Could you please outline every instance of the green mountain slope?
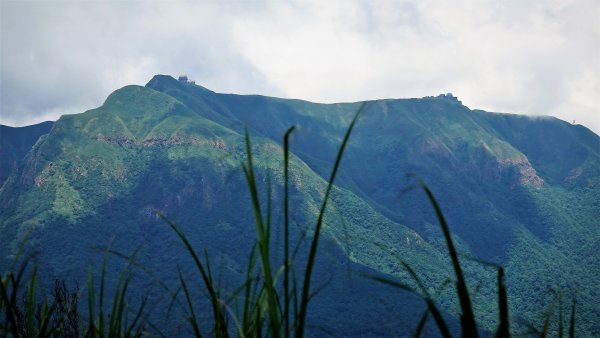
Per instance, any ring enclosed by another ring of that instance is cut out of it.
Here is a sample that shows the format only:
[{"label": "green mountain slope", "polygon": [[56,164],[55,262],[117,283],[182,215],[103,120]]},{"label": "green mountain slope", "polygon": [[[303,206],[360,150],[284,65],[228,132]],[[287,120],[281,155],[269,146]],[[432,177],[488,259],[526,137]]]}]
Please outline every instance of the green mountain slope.
[{"label": "green mountain slope", "polygon": [[[534,306],[538,314],[543,313],[549,288],[560,290],[559,283],[570,294],[572,288],[564,286],[579,284],[598,285],[600,268],[593,262],[582,266],[582,273],[569,274],[561,271],[560,266],[577,266],[575,257],[598,257],[590,249],[596,246],[594,238],[599,238],[598,210],[600,166],[600,138],[583,126],[574,126],[553,118],[532,118],[508,114],[498,114],[470,110],[453,97],[443,95],[420,99],[372,101],[358,123],[343,164],[339,185],[349,189],[391,220],[411,227],[430,243],[439,243],[434,217],[425,198],[417,192],[403,192],[408,183],[406,174],[415,174],[424,179],[442,202],[446,215],[469,255],[500,262],[519,271],[525,266],[543,267],[553,274],[533,293],[530,284],[519,282],[517,274],[512,284],[519,298],[528,300],[528,314]],[[283,133],[288,124],[301,126],[295,136],[294,152],[324,178],[327,174],[338,143],[357,104],[318,104],[297,100],[286,100],[257,96],[219,94],[204,90],[201,95],[193,95],[196,87],[157,75],[147,86],[168,92],[182,100],[201,100],[207,102],[227,120],[232,129],[246,124],[258,133],[275,140]],[[598,309],[590,296],[585,311],[593,318],[598,315]],[[519,254],[519,248],[546,247],[531,256]],[[550,264],[547,258],[557,255],[556,247],[560,247],[560,255],[571,259]]]},{"label": "green mountain slope", "polygon": [[[191,266],[175,236],[152,212],[160,210],[181,225],[198,248],[206,248],[232,285],[241,275],[254,233],[248,194],[239,165],[245,157],[243,131],[249,130],[262,187],[261,198],[266,201],[266,186],[272,181],[273,224],[281,225],[282,135],[290,125],[298,126],[292,137],[292,193],[294,240],[299,241],[310,234],[337,148],[359,103],[323,104],[250,95],[222,94],[159,74],[144,87],[127,86],[111,94],[100,108],[58,119],[50,133],[33,147],[24,163],[0,190],[1,264],[5,269],[23,234],[32,231],[31,248],[38,250],[49,275],[82,278],[88,262],[98,264],[99,248],[107,245],[127,255],[137,250],[139,260],[168,282],[176,283],[177,266]],[[413,181],[406,176],[413,173],[424,180],[439,199],[458,242],[471,286],[478,290],[474,299],[480,325],[491,331],[496,325],[494,272],[465,257],[473,256],[506,265],[512,315],[533,323],[540,323],[554,290],[567,296],[575,293],[578,300],[578,328],[583,335],[600,335],[598,296],[593,286],[600,284],[600,258],[598,254],[600,195],[600,138],[587,129],[550,118],[540,119],[470,110],[453,97],[444,95],[419,99],[369,101],[349,142],[326,221],[327,246],[317,276],[348,268],[390,274],[411,282],[398,260],[409,262],[432,289],[452,275],[435,217],[422,191],[406,188]],[[369,281],[356,276],[353,288],[330,287],[333,295],[362,301],[340,313],[328,296],[315,300],[313,321],[323,329],[348,335],[392,333],[381,329],[400,311],[403,321],[397,325],[407,334],[415,326],[423,304],[408,296],[401,310],[392,295],[399,291],[378,289],[374,298],[388,300],[382,313],[368,299]],[[457,299],[449,288],[440,294],[440,303],[449,313],[457,313]],[[148,280],[139,280],[141,284],[159,294]],[[335,320],[318,321],[328,314],[337,313]],[[110,274],[116,279],[116,267]]]},{"label": "green mountain slope", "polygon": [[[191,266],[176,238],[166,225],[157,219],[153,212],[159,210],[180,223],[198,247],[205,248],[215,256],[226,276],[234,282],[241,277],[252,244],[253,230],[248,193],[238,165],[245,155],[243,135],[200,116],[172,97],[144,87],[128,86],[110,95],[102,107],[77,115],[64,116],[56,122],[51,133],[32,150],[23,169],[13,174],[15,184],[7,184],[0,193],[2,207],[0,231],[3,235],[2,263],[7,264],[26,232],[31,232],[30,247],[39,253],[39,260],[47,263],[43,268],[45,274],[84,280],[86,264],[99,261],[98,248],[110,243],[113,250],[127,254],[137,251],[141,263],[157,273],[157,277],[175,286],[177,266]],[[416,266],[439,283],[444,258],[436,249],[421,240],[414,231],[386,219],[349,191],[337,188],[325,228],[331,241],[341,244],[357,262],[367,261],[381,250],[378,245],[393,246],[400,242],[399,254],[414,257]],[[298,230],[293,232],[293,242],[298,241],[314,220],[326,182],[295,156],[290,167],[295,185],[291,196],[295,206],[292,218]],[[255,136],[253,149],[261,180],[266,183],[269,176],[275,185],[272,204],[281,206],[282,152],[277,143]],[[371,334],[386,321],[380,319],[357,326],[345,325],[343,319],[321,324],[347,326],[347,334]],[[378,263],[382,266],[393,264],[392,257],[386,257]],[[407,309],[422,306],[416,298]],[[345,261],[334,251],[335,262]],[[328,267],[325,263],[320,270],[326,276]],[[115,269],[109,275],[116,279],[119,272]],[[346,245],[347,241],[359,243],[359,247]],[[359,315],[366,317],[369,311],[365,309]],[[416,322],[418,313],[410,315]],[[371,223],[362,222],[367,217]],[[317,308],[336,305],[332,303]]]}]

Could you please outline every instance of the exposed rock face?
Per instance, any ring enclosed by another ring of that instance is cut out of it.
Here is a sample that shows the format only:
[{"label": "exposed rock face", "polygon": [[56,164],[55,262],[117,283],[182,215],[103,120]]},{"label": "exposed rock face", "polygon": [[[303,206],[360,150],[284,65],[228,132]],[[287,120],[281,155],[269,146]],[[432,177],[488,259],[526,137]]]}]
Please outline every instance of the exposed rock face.
[{"label": "exposed rock face", "polygon": [[518,170],[520,174],[519,183],[525,186],[530,186],[539,189],[544,185],[544,181],[537,174],[536,170],[532,167],[526,157],[525,162],[518,165]]},{"label": "exposed rock face", "polygon": [[96,134],[96,140],[110,144],[127,147],[128,146],[140,146],[144,147],[159,146],[193,145],[207,145],[214,148],[225,150],[228,148],[222,140],[216,139],[206,139],[198,137],[186,137],[174,136],[167,138],[159,138],[155,137],[142,140],[137,140],[125,137],[116,137],[106,136],[102,133]]},{"label": "exposed rock face", "polygon": [[536,171],[531,164],[526,156],[522,154],[518,154],[504,157],[498,156],[486,143],[482,143],[481,147],[472,154],[470,162],[466,166],[466,171],[470,174],[486,180],[492,180],[501,183],[507,184],[511,187],[522,186],[526,186],[539,189],[544,185],[543,179],[538,176]]}]

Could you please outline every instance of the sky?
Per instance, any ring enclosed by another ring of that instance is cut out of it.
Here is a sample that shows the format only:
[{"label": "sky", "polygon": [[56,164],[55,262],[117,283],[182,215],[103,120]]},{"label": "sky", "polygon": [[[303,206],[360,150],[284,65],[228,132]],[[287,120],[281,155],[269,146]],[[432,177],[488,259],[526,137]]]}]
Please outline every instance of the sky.
[{"label": "sky", "polygon": [[600,135],[600,1],[510,0],[503,1],[431,0],[409,1],[374,0],[240,1],[0,1],[0,124],[20,126],[56,119],[61,115],[79,113],[100,106],[112,91],[129,84],[145,85],[155,74],[186,75],[198,84],[218,92],[267,95],[329,103],[372,99],[421,97],[451,92],[470,108],[535,116],[548,115],[586,126]]}]

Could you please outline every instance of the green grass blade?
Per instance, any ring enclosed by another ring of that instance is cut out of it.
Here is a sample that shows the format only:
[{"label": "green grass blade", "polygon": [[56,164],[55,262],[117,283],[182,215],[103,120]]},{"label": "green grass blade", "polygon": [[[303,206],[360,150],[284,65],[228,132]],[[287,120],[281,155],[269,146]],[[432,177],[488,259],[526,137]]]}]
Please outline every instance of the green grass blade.
[{"label": "green grass blade", "polygon": [[119,280],[115,293],[114,297],[111,312],[110,310],[108,321],[109,319],[109,326],[107,334],[111,337],[116,336],[116,327],[117,321],[118,319],[116,315],[119,304],[119,299],[121,287],[122,280]]},{"label": "green grass blade", "polygon": [[289,300],[289,267],[290,263],[289,258],[289,138],[295,127],[290,127],[286,132],[284,136],[284,265],[284,333],[285,337],[289,337],[290,333],[289,322],[289,317],[290,313],[289,308],[290,303]]},{"label": "green grass blade", "polygon": [[29,261],[33,258],[33,255],[29,255],[23,260],[15,279],[15,275],[11,273],[9,275],[9,282],[12,283],[12,291],[10,301],[10,305],[13,309],[17,309],[18,305],[17,304],[17,298],[19,287],[24,276],[28,265],[29,265]]},{"label": "green grass blade", "polygon": [[435,304],[432,299],[427,298],[425,300],[429,309],[432,314],[440,332],[442,336],[446,338],[450,338],[451,336],[450,332],[439,310],[435,305]]},{"label": "green grass blade", "polygon": [[192,300],[189,293],[189,290],[181,273],[181,270],[178,269],[179,277],[181,285],[184,291],[184,295],[185,295],[189,310],[190,310],[190,316],[189,320],[191,324],[194,331],[195,336],[198,338],[202,337],[197,321],[194,309]]},{"label": "green grass blade", "polygon": [[[99,300],[99,334],[101,338],[105,337],[104,308],[104,297],[105,279],[107,262],[108,254],[108,247],[104,254],[101,271],[101,280]],[[110,243],[109,246],[110,248]]]},{"label": "green grass blade", "polygon": [[544,321],[542,328],[540,332],[540,338],[545,338],[548,334],[548,332],[550,328],[550,323],[553,315],[554,307],[558,298],[556,297],[555,297],[548,307]]},{"label": "green grass blade", "polygon": [[242,324],[243,332],[246,333],[249,328],[254,317],[250,315],[251,301],[251,296],[253,288],[253,279],[252,275],[255,267],[257,252],[256,244],[254,244],[251,251],[250,257],[247,268],[245,286],[244,302],[242,320]]},{"label": "green grass blade", "polygon": [[274,284],[270,261],[269,244],[269,237],[268,230],[263,222],[263,218],[261,209],[254,169],[251,145],[249,134],[247,128],[245,134],[247,159],[247,163],[241,165],[246,178],[251,197],[253,212],[255,220],[261,263],[267,296],[269,319],[269,329],[272,337],[278,337],[280,334],[280,314],[276,299],[276,291]]},{"label": "green grass blade", "polygon": [[419,179],[417,179],[420,187],[425,191],[430,202],[434,209],[442,230],[457,279],[456,287],[462,311],[461,318],[462,335],[466,337],[478,337],[477,328],[471,301],[466,282],[451,235],[449,228],[440,206],[429,188]]},{"label": "green grass blade", "polygon": [[558,336],[559,338],[563,338],[564,336],[564,330],[563,315],[563,311],[562,296],[561,298],[559,294],[559,301],[558,299],[559,309],[559,321],[558,326],[559,324],[558,331]]},{"label": "green grass blade", "polygon": [[420,290],[422,294],[429,298],[432,298],[424,284],[409,264],[403,260],[394,252],[388,247],[381,243],[374,242],[373,244],[383,250],[405,268],[412,278],[416,283]]},{"label": "green grass blade", "polygon": [[[53,313],[55,309],[55,305],[48,307],[47,301],[45,301],[40,314],[39,325],[37,336],[38,338],[49,337],[51,332],[47,332],[52,318]],[[56,330],[56,328],[53,329]]]},{"label": "green grass blade", "polygon": [[427,306],[433,317],[439,329],[442,336],[446,338],[451,337],[450,332],[444,319],[439,310],[432,299],[428,297],[424,297],[415,290],[409,285],[392,280],[383,277],[368,275],[364,275],[365,277],[396,288],[410,292],[419,296],[426,302]]},{"label": "green grass blade", "polygon": [[504,270],[501,266],[498,270],[498,293],[499,315],[499,326],[496,333],[496,338],[506,338],[510,337],[509,318],[508,304],[507,297],[507,293],[504,281]]},{"label": "green grass blade", "polygon": [[[13,279],[12,273],[9,272],[6,277],[6,283],[0,283],[0,291],[6,307],[6,316],[9,323],[10,330],[15,338],[19,336],[17,329],[17,326],[15,314],[15,308],[9,299],[13,298],[12,295],[9,298],[8,291],[8,282]],[[12,289],[13,293],[17,292],[14,286]]]},{"label": "green grass blade", "polygon": [[570,317],[569,334],[569,338],[575,338],[575,324],[576,304],[576,299],[574,298],[572,302],[571,313]]},{"label": "green grass blade", "polygon": [[261,337],[263,336],[262,331],[262,320],[261,311],[256,311],[255,313],[256,317],[255,322],[256,332],[254,332],[255,337]]},{"label": "green grass blade", "polygon": [[310,292],[310,287],[312,272],[315,260],[323,222],[326,208],[336,175],[344,152],[353,129],[361,113],[366,105],[366,101],[360,107],[351,122],[346,132],[337,155],[328,183],[322,204],[320,209],[309,252],[304,279],[300,304],[300,309],[298,325],[296,335],[298,337],[303,337],[304,333],[304,328]]},{"label": "green grass blade", "polygon": [[408,271],[411,276],[415,281],[419,287],[421,291],[427,298],[431,298],[431,296],[428,291],[424,284],[409,264],[404,261],[401,261],[401,263],[406,270]]},{"label": "green grass blade", "polygon": [[[214,281],[211,268],[208,257],[208,253],[206,249],[204,251],[204,256],[205,262],[204,260],[204,265],[206,268],[207,276],[212,285],[214,285]],[[218,293],[218,288],[215,288],[215,293]]]},{"label": "green grass blade", "polygon": [[95,318],[94,313],[95,301],[94,297],[95,291],[94,292],[93,271],[90,265],[88,269],[88,279],[87,283],[88,293],[88,335],[92,338],[96,337],[96,332],[94,324]]},{"label": "green grass blade", "polygon": [[298,326],[299,312],[300,308],[299,310],[298,283],[297,278],[296,269],[291,270],[293,274],[292,283],[292,288],[294,316],[294,328],[296,328],[296,330]]},{"label": "green grass blade", "polygon": [[209,297],[211,302],[215,323],[215,333],[220,336],[224,337],[228,337],[227,328],[224,317],[222,313],[220,303],[215,290],[211,279],[209,279],[208,275],[203,265],[188,239],[187,238],[177,225],[172,222],[165,216],[161,212],[156,213],[173,229],[184,244],[191,255],[200,273],[204,283],[209,293]]},{"label": "green grass blade", "polygon": [[430,313],[429,308],[428,307],[424,312],[420,319],[416,329],[414,337],[416,338],[420,337],[424,328]]},{"label": "green grass blade", "polygon": [[134,336],[133,332],[138,322],[142,316],[144,310],[147,302],[148,297],[146,295],[142,300],[142,302],[133,320],[127,329],[125,333],[125,337],[130,337]]},{"label": "green grass blade", "polygon": [[272,219],[271,221],[272,213],[272,188],[271,175],[270,171],[267,171],[267,202],[266,213],[267,211],[266,220],[266,242],[269,243],[271,242],[271,225]]},{"label": "green grass blade", "polygon": [[378,282],[384,284],[412,293],[419,295],[420,295],[414,288],[407,284],[392,280],[387,278],[371,275],[361,275],[364,277]]},{"label": "green grass blade", "polygon": [[172,291],[169,287],[161,278],[157,277],[155,273],[151,269],[140,263],[136,260],[135,255],[138,253],[137,248],[133,255],[127,255],[117,251],[108,249],[108,252],[116,257],[123,259],[131,266],[134,266],[138,269],[149,275],[155,283],[156,283],[169,294],[171,298],[171,302],[170,302],[166,312],[166,318],[169,318],[173,307],[176,302],[180,307],[185,307],[179,300],[177,296],[181,288],[180,285],[176,291]]},{"label": "green grass blade", "polygon": [[126,304],[125,298],[130,280],[128,276],[125,280],[120,296],[119,301],[118,312],[115,314],[117,318],[116,325],[117,338],[118,336],[119,338],[122,334],[123,324],[127,322],[127,319],[123,320],[124,312],[126,316],[125,310]]},{"label": "green grass blade", "polygon": [[27,299],[26,318],[27,336],[31,337],[34,336],[34,316],[36,304],[37,274],[38,267],[35,263],[33,269],[30,279],[30,282],[27,291]]}]

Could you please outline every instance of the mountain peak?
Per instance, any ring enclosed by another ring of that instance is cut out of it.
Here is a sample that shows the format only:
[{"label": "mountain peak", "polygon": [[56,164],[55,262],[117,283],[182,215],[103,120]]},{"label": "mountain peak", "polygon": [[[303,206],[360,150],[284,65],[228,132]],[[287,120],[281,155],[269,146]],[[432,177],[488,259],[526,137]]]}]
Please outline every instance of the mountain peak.
[{"label": "mountain peak", "polygon": [[177,89],[181,90],[188,86],[192,86],[197,89],[212,93],[212,91],[206,88],[196,84],[193,80],[189,79],[187,75],[181,75],[176,79],[169,75],[156,74],[146,85],[146,87],[159,91],[166,91],[170,89]]}]

